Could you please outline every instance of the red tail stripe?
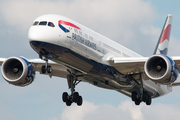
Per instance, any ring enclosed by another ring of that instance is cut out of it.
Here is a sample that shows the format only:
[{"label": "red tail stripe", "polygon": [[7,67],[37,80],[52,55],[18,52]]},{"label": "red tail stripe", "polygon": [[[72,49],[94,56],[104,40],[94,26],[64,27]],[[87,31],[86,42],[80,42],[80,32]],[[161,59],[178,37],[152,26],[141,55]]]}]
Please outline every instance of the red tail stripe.
[{"label": "red tail stripe", "polygon": [[80,28],[72,23],[61,20],[60,21],[59,19],[58,24],[62,24],[67,25],[73,27],[77,29],[81,29]]},{"label": "red tail stripe", "polygon": [[163,32],[160,42],[161,43],[163,43],[166,38],[169,42],[171,29],[171,24],[169,24]]}]

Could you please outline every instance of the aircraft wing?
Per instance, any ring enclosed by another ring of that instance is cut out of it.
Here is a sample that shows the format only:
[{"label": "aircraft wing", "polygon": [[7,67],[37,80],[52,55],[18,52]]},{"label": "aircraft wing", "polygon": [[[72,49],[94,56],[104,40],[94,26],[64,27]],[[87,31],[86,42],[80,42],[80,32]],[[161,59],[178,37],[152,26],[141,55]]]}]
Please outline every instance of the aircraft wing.
[{"label": "aircraft wing", "polygon": [[[127,58],[126,56],[126,58],[114,57],[113,59],[112,57],[110,61],[109,59],[110,64],[120,72],[124,74],[132,74],[139,73],[144,71],[144,65],[145,63],[148,59],[148,57],[131,57]],[[180,57],[178,56],[174,56],[176,57],[171,57],[171,59],[175,62],[178,67],[179,73],[180,71]]]},{"label": "aircraft wing", "polygon": [[[51,74],[46,74],[50,76],[50,77],[54,76],[59,77],[66,78],[68,73],[67,70],[68,69],[62,66],[61,65],[49,60],[48,65],[51,65],[52,69],[52,70]],[[41,70],[42,65],[45,65],[45,61],[44,61],[40,59],[28,59],[28,62],[31,63],[35,71],[36,71],[40,72],[41,75]],[[0,58],[0,65],[1,67],[2,63],[8,58]]]},{"label": "aircraft wing", "polygon": [[[46,74],[50,76],[50,77],[54,76],[59,77],[66,78],[68,73],[67,70],[68,69],[64,67],[59,64],[57,64],[57,63],[50,60],[48,62],[48,66],[49,64],[52,68],[52,72],[50,74]],[[41,68],[44,64],[45,66],[45,61],[44,61],[40,59],[29,59],[28,61],[32,64],[35,70],[35,71],[39,71],[41,73],[39,74],[43,74],[41,72]]]},{"label": "aircraft wing", "polygon": [[171,57],[174,62],[175,62],[178,67],[179,73],[180,71],[180,57],[178,56],[173,56],[175,57]]},{"label": "aircraft wing", "polygon": [[[180,74],[180,57],[176,56],[175,57],[171,57],[172,59],[176,64],[178,68]],[[173,83],[169,86],[173,87],[180,86],[180,82],[175,82],[177,83]]]},{"label": "aircraft wing", "polygon": [[[129,74],[133,74],[140,73],[144,72],[144,66],[145,62],[148,60],[148,57],[136,57],[138,58],[134,57],[126,58],[115,57],[110,60],[109,61],[112,66],[121,73],[126,74],[126,75]],[[178,67],[179,73],[180,71],[180,57],[176,56],[175,57],[171,57],[171,59],[175,62]],[[177,83],[173,83],[170,85],[168,85],[174,87],[176,86],[180,86],[180,82],[175,82]]]},{"label": "aircraft wing", "polygon": [[129,74],[134,74],[144,72],[144,65],[148,58],[149,57],[130,57],[126,58],[128,57],[125,58],[115,57],[110,60],[109,61],[112,66],[121,73],[126,74],[124,75]]},{"label": "aircraft wing", "polygon": [[2,63],[8,58],[0,58],[0,65],[1,67]]}]

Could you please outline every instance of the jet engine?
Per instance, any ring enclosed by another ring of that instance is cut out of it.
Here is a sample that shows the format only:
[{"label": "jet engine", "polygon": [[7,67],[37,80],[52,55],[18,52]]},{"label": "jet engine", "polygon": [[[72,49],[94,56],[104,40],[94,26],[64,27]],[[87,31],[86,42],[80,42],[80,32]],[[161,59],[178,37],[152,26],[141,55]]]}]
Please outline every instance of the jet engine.
[{"label": "jet engine", "polygon": [[148,77],[153,81],[157,83],[159,83],[167,85],[173,83],[177,78],[179,74],[179,72],[177,66],[174,61],[170,58],[164,55],[154,55],[148,59],[145,64],[144,67],[145,72]]},{"label": "jet engine", "polygon": [[3,77],[7,82],[16,86],[22,86],[20,87],[26,86],[32,83],[35,77],[35,72],[32,65],[24,58],[22,57],[11,57],[9,58],[3,62],[1,69],[1,72]]}]

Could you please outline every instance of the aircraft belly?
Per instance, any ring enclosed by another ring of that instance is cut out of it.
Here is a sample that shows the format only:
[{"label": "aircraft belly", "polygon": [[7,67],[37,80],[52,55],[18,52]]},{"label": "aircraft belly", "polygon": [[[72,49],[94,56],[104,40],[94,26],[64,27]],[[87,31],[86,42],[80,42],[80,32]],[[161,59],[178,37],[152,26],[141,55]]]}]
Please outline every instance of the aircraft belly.
[{"label": "aircraft belly", "polygon": [[[81,55],[80,55],[73,51],[67,48],[49,43],[44,42],[42,43],[35,41],[31,41],[31,43],[30,43],[33,49],[35,49],[36,52],[41,53],[51,53],[53,57],[52,56],[52,60],[56,62],[64,65],[70,68],[80,70],[88,74],[85,74],[81,73],[81,76],[77,78],[79,78],[86,82],[88,82],[95,86],[108,89],[112,89],[122,93],[128,96],[131,96],[131,93],[134,91],[139,91],[139,85],[137,85],[137,83],[132,80],[129,79],[124,75],[118,72],[115,68],[95,61],[87,58]],[[147,86],[143,88],[153,96],[151,97],[158,97],[159,95],[157,90],[155,90],[148,86]]]}]

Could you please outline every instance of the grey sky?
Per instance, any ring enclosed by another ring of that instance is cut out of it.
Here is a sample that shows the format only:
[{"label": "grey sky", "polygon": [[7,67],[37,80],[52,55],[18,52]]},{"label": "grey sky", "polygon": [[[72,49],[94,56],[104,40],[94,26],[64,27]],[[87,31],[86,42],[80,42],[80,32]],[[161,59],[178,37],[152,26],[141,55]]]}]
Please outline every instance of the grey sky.
[{"label": "grey sky", "polygon": [[[180,47],[180,39],[179,35],[180,29],[179,19],[180,17],[177,13],[180,8],[176,9],[172,7],[179,3],[172,3],[170,8],[167,10],[160,6],[168,6],[168,2],[157,2],[145,0],[114,0],[113,2],[110,0],[35,0],[25,0],[27,1],[19,0],[0,0],[0,13],[1,17],[0,22],[0,32],[1,42],[0,47],[1,53],[1,57],[22,56],[29,58],[37,58],[38,56],[30,47],[27,35],[28,35],[28,30],[35,18],[41,15],[51,13],[64,15],[92,29],[140,54],[144,56],[150,56],[153,52],[161,30],[167,15],[168,15],[167,11],[170,11],[174,15],[169,53],[171,55],[179,55]],[[78,107],[74,105],[70,107],[66,107],[62,101],[61,96],[64,91],[68,91],[66,80],[61,78],[53,78],[51,79],[47,76],[37,74],[35,81],[29,86],[22,88],[10,85],[1,77],[0,80],[0,114],[1,112],[0,119],[11,120],[42,120],[83,120],[102,119],[106,120],[113,119],[148,120],[157,119],[168,119],[173,116],[174,119],[179,118],[180,106],[180,97],[179,92],[180,88],[174,88],[172,93],[166,96],[159,98],[153,100],[152,106],[148,107],[144,104],[138,107],[136,106],[130,101],[131,99],[115,91],[113,91],[97,88],[87,83],[82,83],[77,86],[77,90],[83,97],[85,101],[82,107]]]}]

